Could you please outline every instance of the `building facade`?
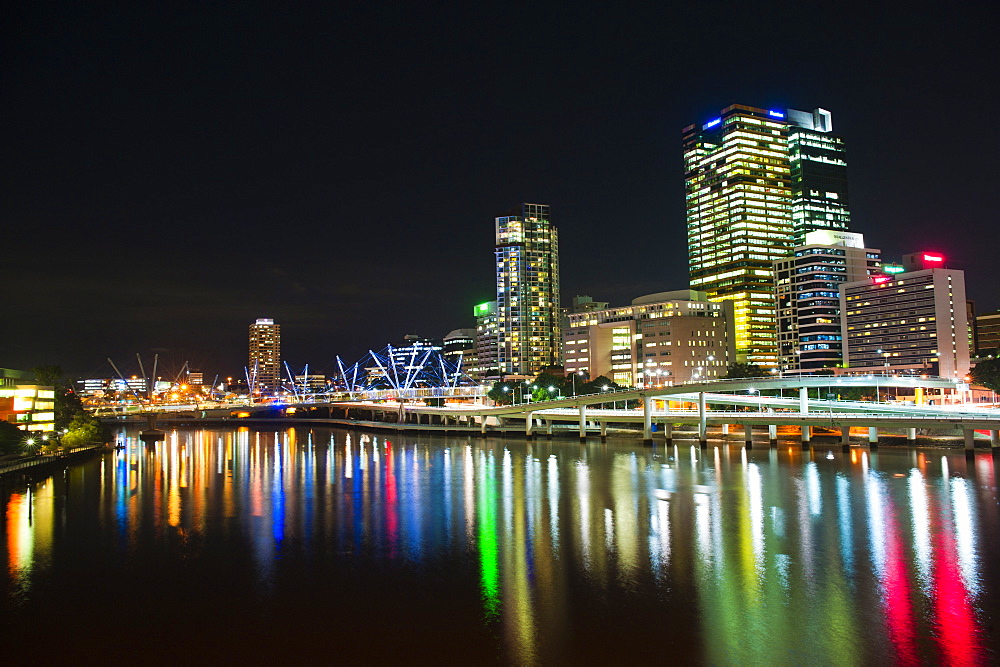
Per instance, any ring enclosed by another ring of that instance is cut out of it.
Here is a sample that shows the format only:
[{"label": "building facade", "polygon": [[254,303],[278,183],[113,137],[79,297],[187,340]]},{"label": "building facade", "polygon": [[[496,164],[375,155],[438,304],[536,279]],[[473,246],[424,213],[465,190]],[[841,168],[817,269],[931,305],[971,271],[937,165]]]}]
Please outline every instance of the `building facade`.
[{"label": "building facade", "polygon": [[475,365],[469,372],[472,377],[479,380],[494,379],[500,379],[499,354],[498,348],[499,344],[498,317],[496,300],[479,304],[474,307],[474,314],[477,322],[475,344],[476,348]]},{"label": "building facade", "polygon": [[768,110],[739,104],[724,108],[718,118],[683,129],[686,209],[690,281],[692,289],[707,292],[713,300],[733,302],[738,361],[769,367],[779,366],[773,283],[774,262],[790,253],[797,237],[804,240],[805,233],[817,229],[844,230],[849,225],[843,140],[830,134],[832,121],[829,111]]},{"label": "building facade", "polygon": [[729,302],[711,302],[706,295],[689,289],[648,295],[634,299],[630,306],[569,314],[570,325],[564,336],[566,373],[582,373],[592,378],[604,376],[623,386],[668,386],[693,380],[717,378],[726,374],[728,364],[735,360],[735,347],[732,326],[733,303]]},{"label": "building facade", "polygon": [[976,348],[977,354],[983,355],[988,354],[997,355],[1000,350],[1000,311],[975,316],[975,332]]},{"label": "building facade", "polygon": [[816,109],[810,112],[789,109],[785,111],[788,124],[788,151],[791,180],[791,207],[794,245],[805,245],[807,233],[819,230],[842,232],[850,228],[846,153],[843,138],[832,133],[832,114],[824,109]]},{"label": "building facade", "polygon": [[476,345],[477,329],[457,329],[448,333],[443,339],[443,349],[442,354],[446,360],[450,362],[463,373],[471,375],[471,371],[477,366],[477,352]]},{"label": "building facade", "polygon": [[964,271],[944,268],[943,257],[935,253],[917,253],[904,257],[904,273],[878,273],[864,280],[841,285],[842,334],[847,372],[888,373],[904,372],[962,379],[968,373],[970,357]]},{"label": "building facade", "polygon": [[249,328],[249,352],[247,372],[249,386],[252,393],[274,393],[281,386],[280,358],[280,325],[274,323],[273,319],[267,318],[259,318]]},{"label": "building facade", "polygon": [[525,203],[506,214],[495,219],[496,240],[495,251],[497,294],[498,365],[501,375],[533,376],[551,366],[561,364],[561,344],[558,241],[557,228],[551,223],[549,205]]},{"label": "building facade", "polygon": [[806,243],[793,249],[792,254],[774,262],[777,320],[779,369],[786,374],[829,372],[843,364],[841,318],[839,286],[845,283],[861,281],[879,270],[880,250],[865,247],[863,235],[856,233],[822,230],[806,233]]},{"label": "building facade", "polygon": [[55,392],[53,387],[30,384],[19,384],[15,385],[0,385],[0,420],[11,422],[24,431],[43,433],[54,431]]}]

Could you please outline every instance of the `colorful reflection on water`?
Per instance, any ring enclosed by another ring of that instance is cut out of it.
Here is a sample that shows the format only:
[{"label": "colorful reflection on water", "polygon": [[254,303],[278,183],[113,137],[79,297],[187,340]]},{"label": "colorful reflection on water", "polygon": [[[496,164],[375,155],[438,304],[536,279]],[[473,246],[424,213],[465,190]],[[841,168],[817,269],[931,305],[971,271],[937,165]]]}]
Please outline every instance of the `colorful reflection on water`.
[{"label": "colorful reflection on water", "polygon": [[[123,609],[172,608],[181,598],[229,608],[243,623],[257,623],[280,635],[334,614],[340,630],[365,636],[356,654],[374,650],[378,635],[351,606],[384,609],[388,619],[406,618],[408,644],[397,647],[399,656],[446,654],[517,663],[615,659],[728,663],[927,661],[982,663],[996,660],[998,521],[996,458],[984,453],[969,461],[961,453],[900,451],[802,452],[797,447],[747,452],[741,448],[640,447],[628,442],[613,444],[376,435],[328,429],[265,431],[244,429],[172,431],[165,441],[149,447],[122,433],[124,448],[8,494],[3,515],[7,613],[40,617],[80,599],[62,599],[66,589],[85,594],[96,614],[133,591],[151,600],[121,603]],[[293,624],[272,618],[278,609],[305,609]],[[239,637],[243,649],[265,641],[250,635]],[[449,626],[450,643],[439,645],[442,624]]]}]

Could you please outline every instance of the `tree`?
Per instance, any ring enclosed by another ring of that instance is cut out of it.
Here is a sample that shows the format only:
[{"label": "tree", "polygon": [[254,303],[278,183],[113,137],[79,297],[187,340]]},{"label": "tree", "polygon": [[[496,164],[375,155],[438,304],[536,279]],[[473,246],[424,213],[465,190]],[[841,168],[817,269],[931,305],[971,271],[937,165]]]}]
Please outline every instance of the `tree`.
[{"label": "tree", "polygon": [[979,361],[970,373],[971,379],[973,384],[979,385],[996,392],[1000,392],[1000,358],[992,358]]},{"label": "tree", "polygon": [[502,405],[512,404],[514,398],[513,394],[515,386],[514,383],[508,382],[497,381],[486,395],[497,404]]},{"label": "tree", "polygon": [[728,364],[727,372],[723,379],[731,379],[754,378],[764,377],[768,375],[761,366],[756,364],[737,362]]},{"label": "tree", "polygon": [[61,439],[63,446],[70,449],[86,445],[100,440],[101,436],[101,431],[100,422],[85,412],[81,412],[73,417],[68,426],[68,432],[63,435]]},{"label": "tree", "polygon": [[0,421],[0,454],[10,454],[19,452],[24,435],[24,432],[17,428],[17,426],[9,422],[4,421]]}]

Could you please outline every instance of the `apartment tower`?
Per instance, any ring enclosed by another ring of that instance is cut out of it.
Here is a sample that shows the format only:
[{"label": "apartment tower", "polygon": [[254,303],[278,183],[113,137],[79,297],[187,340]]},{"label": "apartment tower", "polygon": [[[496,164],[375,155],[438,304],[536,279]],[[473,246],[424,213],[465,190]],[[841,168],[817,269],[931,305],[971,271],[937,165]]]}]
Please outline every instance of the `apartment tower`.
[{"label": "apartment tower", "polygon": [[272,318],[259,318],[249,328],[249,355],[247,371],[247,379],[252,393],[273,393],[280,387],[280,325],[275,324]]},{"label": "apartment tower", "polygon": [[558,248],[558,232],[551,223],[548,205],[526,203],[495,219],[496,240],[495,251],[497,290],[497,361],[501,375],[532,376],[551,366],[561,364],[561,341]]}]

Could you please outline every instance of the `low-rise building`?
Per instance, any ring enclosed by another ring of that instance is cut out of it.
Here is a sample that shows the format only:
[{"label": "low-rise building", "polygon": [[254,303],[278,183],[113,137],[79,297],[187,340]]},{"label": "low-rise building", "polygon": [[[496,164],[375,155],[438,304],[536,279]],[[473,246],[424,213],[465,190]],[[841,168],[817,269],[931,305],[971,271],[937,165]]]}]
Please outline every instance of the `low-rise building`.
[{"label": "low-rise building", "polygon": [[690,290],[679,290],[648,295],[634,299],[630,306],[569,314],[570,327],[564,335],[565,369],[567,373],[583,373],[592,378],[602,375],[623,386],[668,386],[698,379],[708,379],[725,375],[728,364],[735,361],[732,301],[710,302],[706,293]]},{"label": "low-rise building", "polygon": [[33,384],[34,375],[28,372],[9,369],[0,369],[0,420],[11,422],[23,431],[40,432],[49,432],[54,430],[55,393],[53,387]]}]

